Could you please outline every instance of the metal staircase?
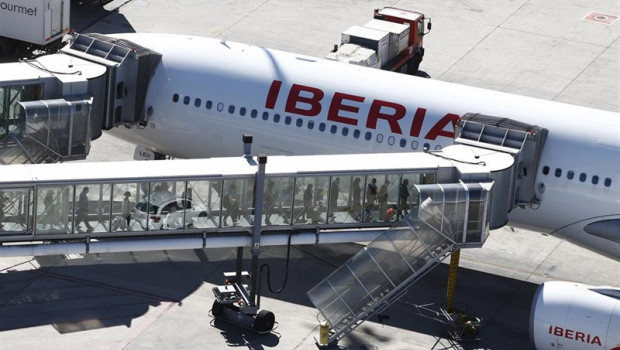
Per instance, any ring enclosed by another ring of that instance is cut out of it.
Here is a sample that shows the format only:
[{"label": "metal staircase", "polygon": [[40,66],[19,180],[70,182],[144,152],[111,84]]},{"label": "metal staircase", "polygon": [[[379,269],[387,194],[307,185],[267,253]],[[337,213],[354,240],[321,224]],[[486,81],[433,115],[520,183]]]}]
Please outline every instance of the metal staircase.
[{"label": "metal staircase", "polygon": [[488,221],[487,217],[489,193],[491,184],[460,184],[443,185],[421,185],[417,187],[421,204],[412,208],[411,214],[386,231],[320,283],[307,292],[309,298],[332,329],[328,344],[333,344],[373,315],[381,312],[400,298],[410,286],[420,279],[455,249],[463,247],[482,246],[488,233],[488,224],[480,224]]}]

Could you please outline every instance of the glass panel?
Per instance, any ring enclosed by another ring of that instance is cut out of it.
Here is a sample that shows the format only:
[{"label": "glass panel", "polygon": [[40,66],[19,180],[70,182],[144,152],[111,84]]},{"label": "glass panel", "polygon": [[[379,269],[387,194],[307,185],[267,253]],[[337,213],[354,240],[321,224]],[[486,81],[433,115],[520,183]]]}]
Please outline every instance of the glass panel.
[{"label": "glass panel", "polygon": [[74,220],[74,224],[73,233],[79,233],[102,232],[109,232],[111,219],[111,184],[89,184],[85,185],[75,185]]},{"label": "glass panel", "polygon": [[471,243],[482,243],[483,235],[487,230],[487,223],[483,222],[484,218],[485,202],[487,198],[488,194],[479,184],[467,184],[470,194],[470,199],[468,217],[466,242]]},{"label": "glass panel", "polygon": [[446,224],[443,228],[443,233],[450,238],[458,242],[463,242],[463,237],[467,197],[467,193],[464,187],[459,184],[448,184],[446,185],[441,185],[444,189],[445,202],[444,207],[444,217]]},{"label": "glass panel", "polygon": [[13,188],[11,189],[0,189],[0,234],[22,232],[26,232],[30,228],[28,224],[31,217],[32,209],[32,200],[30,188]]},{"label": "glass panel", "polygon": [[367,183],[365,197],[365,209],[364,222],[376,222],[374,221],[389,222],[397,220],[396,214],[398,205],[400,176],[399,174],[379,174],[377,175],[367,176]]},{"label": "glass panel", "polygon": [[399,186],[398,197],[398,215],[399,219],[410,214],[413,206],[417,206],[418,195],[416,195],[417,191],[414,186],[415,185],[420,183],[421,174],[402,174],[401,181]]},{"label": "glass panel", "polygon": [[295,223],[325,223],[325,218],[327,214],[327,199],[329,187],[329,177],[325,176],[321,177],[297,177],[295,185],[295,191],[296,193],[294,198],[295,214]]},{"label": "glass panel", "polygon": [[220,223],[220,203],[221,181],[202,180],[204,181],[187,181],[187,190],[185,196],[185,200],[181,203],[186,212],[186,226],[189,228],[212,228],[219,227]]},{"label": "glass panel", "polygon": [[332,177],[330,186],[328,206],[328,218],[330,223],[355,222],[355,213],[351,206],[352,200],[351,182],[353,177],[349,176],[344,176],[342,177]]},{"label": "glass panel", "polygon": [[222,226],[229,226],[229,222],[234,226],[251,226],[253,222],[254,185],[254,178],[248,178],[246,179],[234,179],[224,180],[224,195],[222,199]]},{"label": "glass panel", "polygon": [[419,217],[421,221],[432,227],[437,231],[442,232],[443,218],[443,191],[438,185],[420,185],[418,187],[420,202],[419,213]]},{"label": "glass panel", "polygon": [[111,206],[112,219],[110,228],[111,232],[124,231],[141,231],[146,229],[145,215],[140,215],[140,209],[145,202],[141,203],[139,199],[145,196],[142,191],[143,184],[149,185],[146,183],[124,183],[113,185],[112,201]]},{"label": "glass panel", "polygon": [[269,207],[266,200],[262,211],[265,215],[264,223],[268,225],[287,225],[291,223],[293,204],[294,178],[290,177],[277,177],[268,179],[268,188],[270,180],[273,184],[273,194],[275,202]]},{"label": "glass panel", "polygon": [[8,111],[5,106],[6,106],[6,101],[5,101],[7,96],[6,93],[7,88],[5,87],[0,87],[0,139],[2,139],[8,132],[7,128],[8,116]]},{"label": "glass panel", "polygon": [[60,234],[71,233],[71,222],[68,207],[68,201],[73,198],[69,196],[71,186],[40,186],[37,190],[37,198],[36,221],[37,225],[36,234],[50,234],[48,233]]},{"label": "glass panel", "polygon": [[363,196],[362,192],[362,188],[364,184],[362,178],[358,176],[349,176],[347,183],[349,184],[348,191],[348,195],[349,195],[347,203],[348,206],[347,211],[348,215],[343,219],[343,222],[357,222],[361,221],[362,215],[362,200]]},{"label": "glass panel", "polygon": [[148,210],[148,217],[147,230],[179,229],[184,227],[185,223],[184,197],[185,185],[183,181],[172,182],[164,181],[158,182],[150,182],[150,192],[146,207]]}]

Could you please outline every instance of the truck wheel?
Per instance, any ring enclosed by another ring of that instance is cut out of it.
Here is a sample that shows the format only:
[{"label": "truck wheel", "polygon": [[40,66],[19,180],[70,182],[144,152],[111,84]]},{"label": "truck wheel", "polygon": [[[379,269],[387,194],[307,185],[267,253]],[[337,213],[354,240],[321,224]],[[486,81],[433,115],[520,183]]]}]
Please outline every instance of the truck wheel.
[{"label": "truck wheel", "polygon": [[13,56],[14,52],[14,45],[11,39],[9,39],[4,37],[0,37],[0,57],[6,57]]}]

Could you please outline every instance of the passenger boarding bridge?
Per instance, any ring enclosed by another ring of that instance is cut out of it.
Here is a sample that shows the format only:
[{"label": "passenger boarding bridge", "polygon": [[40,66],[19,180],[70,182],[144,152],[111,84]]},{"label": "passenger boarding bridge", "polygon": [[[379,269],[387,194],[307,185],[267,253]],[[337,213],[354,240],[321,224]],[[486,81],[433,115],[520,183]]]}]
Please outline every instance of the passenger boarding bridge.
[{"label": "passenger boarding bridge", "polygon": [[[484,117],[473,115],[460,121],[455,144],[437,152],[386,154],[250,157],[248,150],[245,157],[139,162],[43,164],[3,166],[0,176],[0,257],[60,254],[232,247],[238,248],[238,271],[227,277],[237,282],[214,288],[216,299],[212,311],[214,316],[231,320],[249,318],[253,328],[261,333],[271,331],[274,323],[273,314],[258,312],[257,302],[258,260],[261,246],[373,241],[348,262],[307,293],[332,331],[328,343],[334,343],[369,317],[383,310],[396,300],[414,283],[455,249],[483,246],[490,230],[505,225],[509,211],[517,206],[537,203],[533,188],[540,150],[544,142],[545,130],[523,128],[503,119],[494,125]],[[251,287],[241,282],[242,247],[252,247]]]},{"label": "passenger boarding bridge", "polygon": [[[112,239],[117,250],[122,239],[144,243],[144,250],[154,249],[148,239],[170,240],[199,237],[196,248],[209,247],[210,238],[219,237],[217,247],[228,237],[238,237],[227,246],[239,246],[239,237],[248,236],[257,224],[267,242],[269,236],[284,237],[290,232],[309,233],[318,238],[329,231],[340,237],[339,242],[371,240],[377,233],[402,219],[418,206],[422,194],[446,188],[444,184],[458,184],[464,179],[471,183],[488,182],[497,176],[489,166],[467,164],[423,153],[406,154],[374,154],[330,156],[270,157],[265,167],[264,179],[258,176],[256,160],[251,158],[224,158],[200,160],[178,160],[143,162],[79,163],[4,166],[0,178],[0,196],[2,207],[0,214],[0,256],[15,255],[23,245],[5,243],[70,241],[86,243],[81,253],[94,252],[93,247]],[[486,152],[477,162],[489,157],[504,170],[503,177],[513,160],[511,156],[496,152]],[[490,222],[492,227],[503,225],[507,219],[505,211]],[[465,200],[456,198],[446,198],[449,202]],[[480,217],[478,229],[485,227]],[[34,251],[24,251],[24,255],[33,255]],[[259,208],[262,214],[260,218],[256,217]],[[443,153],[452,152],[449,146]],[[474,186],[461,183],[460,187]],[[374,186],[375,193],[368,188]],[[55,247],[50,253],[57,253]]]}]

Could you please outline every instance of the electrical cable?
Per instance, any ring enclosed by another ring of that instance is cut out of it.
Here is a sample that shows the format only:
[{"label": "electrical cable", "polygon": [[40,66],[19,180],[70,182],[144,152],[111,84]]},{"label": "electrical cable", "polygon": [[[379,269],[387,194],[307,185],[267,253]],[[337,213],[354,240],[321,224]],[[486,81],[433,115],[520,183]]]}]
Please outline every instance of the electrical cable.
[{"label": "electrical cable", "polygon": [[[267,286],[270,292],[276,294],[281,293],[284,289],[287,283],[289,274],[290,257],[292,233],[291,231],[288,236],[287,251],[285,267],[285,276],[281,286],[278,290],[274,290],[271,284],[270,271],[270,266],[266,263],[261,266],[260,271],[262,275],[263,268],[267,270]],[[258,291],[260,292],[261,287],[262,283],[262,277],[259,281]],[[257,294],[260,295],[260,293]]]},{"label": "electrical cable", "polygon": [[38,69],[52,74],[67,75],[82,75],[82,71],[78,70],[73,72],[63,72],[53,71],[48,69],[39,62],[33,61],[37,63],[38,64],[36,64],[29,60],[21,60],[19,61],[27,64],[36,69]]}]

